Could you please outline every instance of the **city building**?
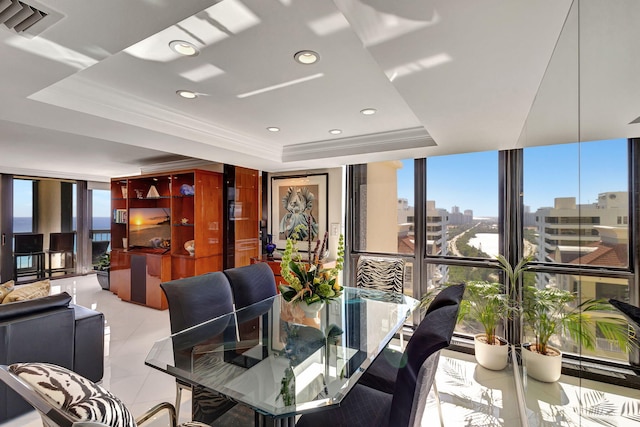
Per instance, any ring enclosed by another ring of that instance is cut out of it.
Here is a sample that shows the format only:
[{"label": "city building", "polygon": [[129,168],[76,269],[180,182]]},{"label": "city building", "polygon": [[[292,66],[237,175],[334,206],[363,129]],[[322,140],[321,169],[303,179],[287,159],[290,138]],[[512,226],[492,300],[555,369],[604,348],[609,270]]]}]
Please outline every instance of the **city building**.
[{"label": "city building", "polygon": [[601,241],[599,226],[617,227],[627,230],[629,206],[628,202],[629,198],[627,192],[606,192],[598,195],[598,201],[591,204],[576,204],[576,197],[555,198],[554,208],[540,208],[535,213],[538,235],[538,251],[537,258],[542,261],[550,257],[561,262],[568,262],[565,257],[596,250],[588,244]]},{"label": "city building", "polygon": [[[46,0],[0,0],[0,204],[0,284],[14,278],[14,240],[17,233],[75,233],[75,275],[92,274],[91,240],[108,240],[111,229],[93,222],[100,198],[128,200],[133,194],[120,196],[110,186],[111,179],[200,168],[224,174],[224,196],[209,200],[224,206],[225,233],[243,232],[234,217],[252,209],[260,217],[250,231],[261,236],[262,243],[278,232],[278,210],[282,203],[277,182],[322,176],[317,199],[318,221],[329,234],[329,257],[336,258],[338,235],[346,236],[344,283],[354,283],[356,259],[365,254],[406,260],[404,293],[417,297],[453,276],[453,268],[497,279],[495,259],[454,255],[447,227],[472,224],[474,215],[485,211],[461,197],[444,200],[426,193],[426,186],[436,183],[442,195],[455,196],[454,184],[472,186],[488,175],[495,177],[490,196],[478,195],[496,211],[501,249],[512,262],[532,247],[538,255],[533,270],[540,286],[552,285],[580,293],[580,297],[619,298],[640,306],[640,264],[638,223],[640,151],[638,105],[640,60],[638,56],[640,3],[636,0],[446,1],[316,0],[195,0],[190,2]],[[623,355],[601,342],[592,354],[567,342],[565,363],[575,368],[572,374],[609,384],[617,381],[633,397],[638,388],[639,351]],[[578,424],[600,411],[581,411],[582,403],[565,398],[582,395],[582,382],[574,394],[562,391],[557,403],[527,395],[524,403],[550,409],[540,416],[541,424]],[[122,338],[112,350],[134,356],[115,362],[113,387],[132,395],[144,388],[136,374],[145,370],[141,349]],[[455,170],[437,167],[432,160],[478,153],[495,153],[493,165],[460,163],[471,176],[463,181]],[[629,188],[601,188],[594,203],[580,198],[581,184],[605,183],[612,161]],[[591,143],[616,145],[622,139],[625,155],[610,158],[608,149],[601,150],[600,164],[582,165],[582,150]],[[136,305],[127,314],[151,336],[161,333],[152,325],[160,316],[138,314]],[[538,186],[556,200],[540,206],[522,206],[530,188]],[[235,167],[257,171],[257,184],[231,183]],[[225,247],[224,262],[232,265],[243,244]],[[472,337],[459,333],[456,349],[470,351]],[[258,201],[237,203],[248,188],[259,195]],[[414,195],[411,207],[397,189],[405,184]],[[573,173],[576,184],[567,193],[562,172]],[[407,338],[421,318],[418,312],[407,321]],[[548,148],[533,168],[528,154]],[[406,162],[413,164],[412,177],[399,178]],[[110,224],[118,208],[110,203],[107,210]],[[506,403],[514,395],[500,390]],[[490,413],[492,425],[504,421]],[[625,420],[637,423],[637,411]],[[451,214],[437,206],[453,206]],[[504,319],[508,328],[518,320]],[[212,220],[211,230],[223,224]],[[638,408],[637,399],[626,407]]]}]

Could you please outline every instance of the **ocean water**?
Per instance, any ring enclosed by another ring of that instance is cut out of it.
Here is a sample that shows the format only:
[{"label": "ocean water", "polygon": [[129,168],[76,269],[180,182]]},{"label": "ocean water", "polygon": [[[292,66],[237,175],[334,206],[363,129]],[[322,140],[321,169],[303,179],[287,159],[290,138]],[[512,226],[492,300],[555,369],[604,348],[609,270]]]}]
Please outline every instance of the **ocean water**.
[{"label": "ocean water", "polygon": [[[13,217],[13,229],[14,233],[27,232],[32,232],[32,217]],[[109,230],[111,221],[110,222],[110,217],[94,217],[91,229],[104,230]],[[74,216],[73,221],[73,228],[76,229],[76,219]]]},{"label": "ocean water", "polygon": [[490,256],[496,256],[499,252],[499,234],[495,233],[477,233],[476,237],[469,239],[469,245],[470,245],[479,249]]}]

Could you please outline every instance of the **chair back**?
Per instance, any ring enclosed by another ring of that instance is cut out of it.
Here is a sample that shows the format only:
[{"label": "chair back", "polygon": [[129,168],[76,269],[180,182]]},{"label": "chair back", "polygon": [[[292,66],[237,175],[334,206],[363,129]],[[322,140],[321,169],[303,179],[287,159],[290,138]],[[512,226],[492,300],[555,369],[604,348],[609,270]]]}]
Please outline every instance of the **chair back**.
[{"label": "chair back", "polygon": [[460,288],[458,284],[453,286],[448,286],[440,291],[434,298],[427,308],[425,315],[438,308],[449,305],[459,304],[462,300],[459,298]]},{"label": "chair back", "polygon": [[356,274],[356,286],[359,287],[401,293],[403,292],[404,270],[405,263],[403,259],[365,256],[360,256],[357,263]]},{"label": "chair back", "polygon": [[424,409],[417,398],[429,392],[433,383],[439,359],[438,355],[439,351],[449,346],[456,325],[457,317],[465,287],[462,283],[448,287],[445,296],[452,304],[442,305],[432,310],[425,316],[409,341],[405,350],[406,364],[400,367],[397,374],[389,420],[389,425],[408,427],[423,415],[417,412]]},{"label": "chair back", "polygon": [[40,413],[44,425],[49,427],[112,426],[135,426],[135,420],[126,407],[112,394],[100,386],[81,376],[63,367],[44,363],[19,363],[8,366],[0,364],[0,380],[22,397]]},{"label": "chair back", "polygon": [[30,233],[28,234],[14,234],[14,253],[32,253],[43,252],[43,234]]},{"label": "chair back", "polygon": [[176,333],[192,326],[232,312],[233,306],[232,291],[227,277],[221,272],[214,272],[176,280],[162,283],[160,285],[167,299],[169,311],[171,332]]},{"label": "chair back", "polygon": [[50,233],[49,238],[49,251],[73,251],[74,247],[75,233],[73,232],[59,232],[57,233]]},{"label": "chair back", "polygon": [[254,264],[225,270],[224,273],[228,279],[231,286],[235,308],[240,309],[276,295],[276,286],[275,277],[273,272],[267,263],[258,262]]},{"label": "chair back", "polygon": [[609,299],[609,303],[615,307],[621,312],[630,320],[635,323],[637,327],[640,327],[640,307],[637,307],[625,302],[614,299]]}]

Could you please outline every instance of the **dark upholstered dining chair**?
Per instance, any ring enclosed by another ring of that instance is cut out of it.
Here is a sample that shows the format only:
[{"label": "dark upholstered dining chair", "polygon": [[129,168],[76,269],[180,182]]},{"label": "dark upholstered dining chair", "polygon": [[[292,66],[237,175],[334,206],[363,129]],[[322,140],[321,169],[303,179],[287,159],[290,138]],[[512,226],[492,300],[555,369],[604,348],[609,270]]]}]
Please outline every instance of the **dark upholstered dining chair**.
[{"label": "dark upholstered dining chair", "polygon": [[[405,353],[388,348],[387,346],[364,373],[358,383],[388,393],[393,393],[398,369],[402,364]],[[426,315],[435,310],[444,306],[460,304],[465,288],[463,284],[458,285],[453,285],[445,288],[437,294],[427,309]]]},{"label": "dark upholstered dining chair", "polygon": [[[268,321],[268,316],[263,316],[271,307],[273,302],[271,298],[277,294],[275,277],[273,272],[267,263],[259,263],[223,270],[230,283],[234,300],[234,306],[236,310],[244,309],[237,313],[237,327],[236,332],[238,339],[247,342],[254,339],[257,343],[260,338],[260,331],[262,331],[262,338],[266,339],[269,330]],[[264,358],[268,356],[267,347],[263,346],[262,350]],[[238,350],[239,355],[246,350]]]},{"label": "dark upholstered dining chair", "polygon": [[[233,300],[231,288],[227,277],[221,272],[215,272],[162,283],[160,285],[167,299],[169,311],[171,333],[174,334],[195,325],[232,312],[233,308]],[[176,379],[176,401],[175,405],[178,417],[180,405],[182,389],[191,389],[191,385]]]},{"label": "dark upholstered dining chair", "polygon": [[[109,391],[76,373],[60,366],[44,363],[18,363],[7,366],[0,364],[0,380],[21,396],[39,412],[45,427],[136,427],[152,419],[163,410],[167,410],[171,427],[176,427],[177,421],[175,409],[171,403],[165,402],[156,405],[135,419],[123,403]],[[208,427],[208,425],[196,422],[181,423],[179,427]]]},{"label": "dark upholstered dining chair", "polygon": [[455,285],[456,295],[452,295],[452,304],[439,306],[428,313],[422,321],[409,341],[405,350],[402,364],[398,367],[394,390],[391,394],[357,383],[338,408],[325,410],[303,415],[295,426],[300,427],[330,426],[335,427],[350,427],[356,425],[405,427],[419,425],[425,408],[426,399],[434,380],[441,350],[449,345],[453,334],[464,289],[464,285]]},{"label": "dark upholstered dining chair", "polygon": [[260,262],[244,266],[224,270],[224,273],[227,277],[231,286],[235,308],[240,309],[248,306],[276,295],[276,286],[275,277],[273,272],[267,263]]},{"label": "dark upholstered dining chair", "polygon": [[634,322],[639,329],[640,327],[640,307],[637,307],[625,302],[614,299],[609,299],[609,303],[615,307],[621,312],[630,320]]}]

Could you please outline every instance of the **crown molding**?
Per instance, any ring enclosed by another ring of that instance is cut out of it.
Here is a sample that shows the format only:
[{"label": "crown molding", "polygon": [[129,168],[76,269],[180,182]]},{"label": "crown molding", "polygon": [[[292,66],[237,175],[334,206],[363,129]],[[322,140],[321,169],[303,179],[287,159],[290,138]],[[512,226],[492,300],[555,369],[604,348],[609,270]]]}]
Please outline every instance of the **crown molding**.
[{"label": "crown molding", "polygon": [[287,162],[358,155],[391,151],[421,148],[437,145],[423,127],[415,127],[406,129],[349,137],[288,145],[283,148],[282,161]]},{"label": "crown molding", "polygon": [[223,172],[224,164],[200,159],[184,159],[180,160],[158,163],[141,167],[141,174],[160,172],[174,171],[194,169],[204,169],[219,172]]},{"label": "crown molding", "polygon": [[7,174],[22,177],[50,179],[48,178],[75,181],[109,182],[110,182],[111,177],[102,175],[96,175],[68,172],[64,172],[40,169],[34,169],[6,166],[0,166],[0,174]]}]

